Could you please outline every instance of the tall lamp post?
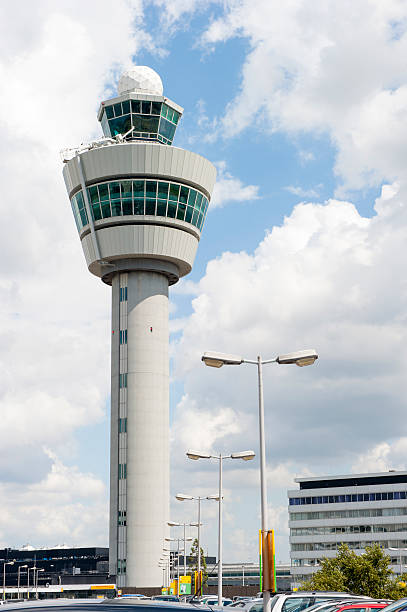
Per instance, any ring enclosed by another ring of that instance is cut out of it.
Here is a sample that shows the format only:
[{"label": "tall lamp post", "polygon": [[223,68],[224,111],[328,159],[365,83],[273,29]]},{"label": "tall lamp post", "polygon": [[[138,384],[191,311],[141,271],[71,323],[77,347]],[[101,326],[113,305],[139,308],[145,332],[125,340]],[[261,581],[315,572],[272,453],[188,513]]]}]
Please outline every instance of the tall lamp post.
[{"label": "tall lamp post", "polygon": [[20,573],[21,569],[26,568],[28,568],[28,565],[21,565],[23,566],[18,566],[18,598],[20,597]]},{"label": "tall lamp post", "polygon": [[9,561],[11,562],[4,562],[3,565],[3,602],[5,599],[5,579],[6,569],[5,571],[6,565],[12,565],[16,562],[12,561]]},{"label": "tall lamp post", "polygon": [[[179,560],[179,555],[183,550],[184,558],[185,560],[186,552],[186,546],[185,541],[191,541],[193,537],[189,537],[187,538],[165,538],[165,540],[169,542],[174,541],[178,542],[177,543],[177,593],[176,593],[178,597],[180,593],[179,590],[179,584],[180,574],[179,567],[180,569]],[[180,550],[180,542],[184,541],[184,548]]]},{"label": "tall lamp post", "polygon": [[38,599],[38,574],[39,572],[43,572],[46,570],[43,568],[33,568],[36,569],[36,575],[34,571],[34,575],[35,582],[36,596],[37,601]]},{"label": "tall lamp post", "polygon": [[[178,501],[187,501],[194,500],[198,501],[198,519],[197,523],[190,523],[191,526],[197,526],[198,532],[198,547],[197,564],[198,576],[200,576],[201,568],[201,556],[200,537],[201,517],[201,501],[208,498],[205,496],[193,496],[179,493],[175,496]],[[200,592],[201,590],[201,584],[200,586]]]},{"label": "tall lamp post", "polygon": [[[257,366],[258,374],[258,393],[259,415],[260,467],[261,503],[261,528],[263,535],[267,530],[268,525],[267,508],[266,462],[264,427],[264,407],[262,366],[269,363],[286,364],[295,364],[301,367],[311,365],[318,359],[318,353],[313,349],[307,349],[283,355],[279,355],[272,359],[263,360],[260,355],[254,360],[249,360],[237,355],[232,355],[215,352],[205,352],[201,359],[207,366],[219,368],[225,365],[240,365],[244,363],[253,364]],[[270,606],[270,591],[265,587],[268,587],[263,580],[263,606],[264,612],[269,612]],[[264,558],[263,567],[264,575],[269,575],[269,568],[270,560],[266,554]]]},{"label": "tall lamp post", "polygon": [[219,462],[219,490],[217,496],[212,495],[207,497],[207,499],[213,499],[219,502],[218,525],[218,606],[222,606],[222,563],[223,559],[222,542],[222,510],[223,488],[223,476],[222,471],[223,459],[229,458],[234,459],[241,459],[246,461],[251,460],[255,457],[255,453],[252,450],[233,453],[229,455],[214,455],[197,451],[188,450],[186,454],[188,458],[192,460],[207,459],[217,459]]},{"label": "tall lamp post", "polygon": [[[182,575],[186,576],[187,565],[186,546],[186,540],[187,542],[186,533],[186,526],[188,525],[195,526],[198,524],[194,523],[181,523],[172,521],[168,521],[167,524],[171,527],[183,527],[184,552],[184,574]],[[188,538],[188,541],[193,539],[192,538]]]}]

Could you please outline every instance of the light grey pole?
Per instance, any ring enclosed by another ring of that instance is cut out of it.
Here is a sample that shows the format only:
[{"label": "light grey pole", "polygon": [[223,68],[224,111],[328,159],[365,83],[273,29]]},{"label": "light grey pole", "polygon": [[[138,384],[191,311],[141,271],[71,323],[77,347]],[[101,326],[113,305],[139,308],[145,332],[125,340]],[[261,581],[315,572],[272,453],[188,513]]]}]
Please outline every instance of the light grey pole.
[{"label": "light grey pole", "polygon": [[187,568],[186,561],[186,524],[185,521],[183,525],[184,527],[184,576],[186,576],[186,566]]},{"label": "light grey pole", "polygon": [[222,606],[222,498],[223,494],[222,477],[222,453],[219,456],[219,507],[218,530],[218,606]]},{"label": "light grey pole", "polygon": [[5,570],[6,562],[4,562],[3,565],[3,602],[5,599]]},{"label": "light grey pole", "polygon": [[201,564],[201,558],[200,537],[200,533],[201,511],[201,498],[202,497],[198,496],[198,580],[200,587],[199,592],[200,590],[199,595],[203,594],[202,593],[202,587],[200,578]]},{"label": "light grey pole", "polygon": [[244,565],[242,565],[242,586],[244,586]]},{"label": "light grey pole", "polygon": [[[260,354],[257,358],[258,376],[259,419],[260,458],[260,475],[261,497],[261,529],[262,533],[266,532],[268,523],[267,500],[267,484],[266,461],[264,423],[264,409],[263,388],[262,365],[262,360]],[[270,592],[265,590],[264,589],[264,578],[263,581],[263,612],[269,612],[270,606]],[[263,561],[262,565],[264,569],[265,556],[263,551],[262,555]]]},{"label": "light grey pole", "polygon": [[177,542],[177,596],[179,596],[179,581],[180,577],[179,566],[179,559],[180,549],[179,544],[180,540],[178,537]]},{"label": "light grey pole", "polygon": [[30,568],[28,568],[27,571],[27,598],[28,600],[30,596],[29,589],[29,576]]},{"label": "light grey pole", "polygon": [[18,568],[18,600],[20,596],[20,565]]}]

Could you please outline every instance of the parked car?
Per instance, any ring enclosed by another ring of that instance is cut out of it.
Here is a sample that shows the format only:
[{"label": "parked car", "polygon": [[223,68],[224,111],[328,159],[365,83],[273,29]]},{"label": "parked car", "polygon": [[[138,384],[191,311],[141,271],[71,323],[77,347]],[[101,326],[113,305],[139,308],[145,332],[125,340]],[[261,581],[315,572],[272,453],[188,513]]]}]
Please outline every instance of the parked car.
[{"label": "parked car", "polygon": [[176,595],[168,595],[162,594],[164,595],[159,595],[151,597],[152,600],[166,601],[169,602],[179,602],[180,600],[178,596]]},{"label": "parked car", "polygon": [[334,592],[309,592],[301,591],[289,594],[276,594],[271,601],[271,609],[275,612],[301,612],[317,603],[320,603],[332,601],[339,601],[352,598],[365,600],[367,598],[360,596],[353,596],[348,593]]}]

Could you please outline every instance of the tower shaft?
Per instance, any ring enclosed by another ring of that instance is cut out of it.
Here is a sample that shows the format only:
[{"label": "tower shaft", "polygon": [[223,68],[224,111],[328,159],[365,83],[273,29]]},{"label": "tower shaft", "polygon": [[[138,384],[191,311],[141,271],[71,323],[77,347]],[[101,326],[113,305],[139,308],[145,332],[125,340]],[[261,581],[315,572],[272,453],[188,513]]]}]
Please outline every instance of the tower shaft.
[{"label": "tower shaft", "polygon": [[158,586],[161,580],[161,571],[157,565],[157,560],[161,554],[169,513],[169,433],[168,280],[165,275],[155,272],[134,271],[114,275],[112,282],[112,331],[111,476],[110,551],[117,551],[117,559],[110,557],[111,573],[115,575],[117,566],[117,586],[130,585],[136,587]]}]

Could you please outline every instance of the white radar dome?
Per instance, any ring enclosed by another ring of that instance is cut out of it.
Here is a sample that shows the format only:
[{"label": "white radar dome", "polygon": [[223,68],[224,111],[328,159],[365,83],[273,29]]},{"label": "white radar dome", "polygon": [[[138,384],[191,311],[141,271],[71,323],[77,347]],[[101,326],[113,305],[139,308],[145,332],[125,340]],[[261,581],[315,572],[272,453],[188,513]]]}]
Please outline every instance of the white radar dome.
[{"label": "white radar dome", "polygon": [[163,95],[163,85],[160,77],[154,70],[147,66],[133,66],[122,74],[118,82],[118,94],[120,95],[132,91],[157,95]]}]

